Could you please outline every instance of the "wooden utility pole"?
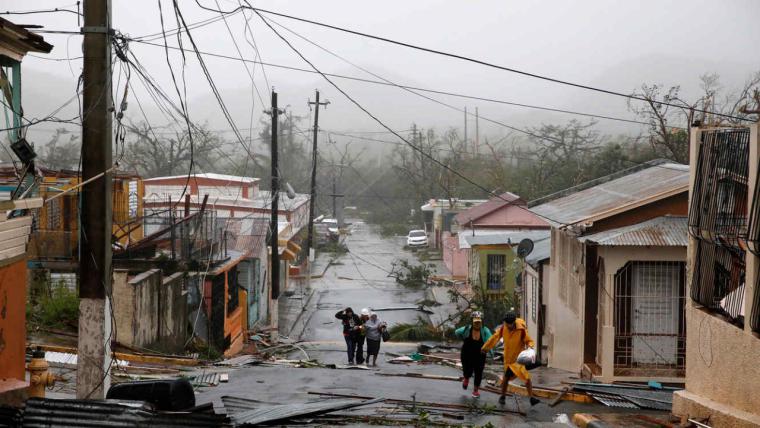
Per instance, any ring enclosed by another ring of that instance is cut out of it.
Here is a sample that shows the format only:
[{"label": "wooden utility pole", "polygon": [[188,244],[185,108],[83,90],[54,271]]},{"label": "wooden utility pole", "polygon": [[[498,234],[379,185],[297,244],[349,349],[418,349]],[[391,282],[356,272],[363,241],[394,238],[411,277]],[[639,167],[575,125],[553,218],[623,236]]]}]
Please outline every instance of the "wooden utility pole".
[{"label": "wooden utility pole", "polygon": [[309,214],[308,231],[306,247],[307,257],[307,274],[310,279],[310,271],[308,267],[310,263],[310,252],[314,245],[313,235],[313,223],[315,211],[316,187],[316,181],[317,159],[318,153],[317,149],[318,135],[319,108],[321,105],[326,107],[330,101],[320,102],[320,95],[317,89],[315,97],[315,102],[308,101],[308,106],[315,105],[315,115],[313,133],[312,162],[311,179]]},{"label": "wooden utility pole", "polygon": [[112,207],[112,143],[111,52],[111,0],[84,0],[83,79],[83,99],[82,110],[88,113],[82,117],[82,133],[83,139],[81,153],[83,182],[101,174],[100,178],[82,186],[80,219],[79,296],[79,310],[77,376],[77,398],[104,399],[110,384],[111,349],[112,333],[110,303],[107,299],[112,287],[111,265]]},{"label": "wooden utility pole", "polygon": [[467,108],[465,105],[464,110],[464,136],[465,150],[467,150],[468,132],[468,117]]},{"label": "wooden utility pole", "polygon": [[278,130],[279,110],[277,104],[277,93],[273,90],[271,96],[271,100],[272,104],[270,113],[272,122],[271,129],[271,208],[270,235],[271,265],[270,269],[271,287],[271,296],[273,300],[277,300],[280,292],[280,268],[278,244],[278,210],[279,188],[278,151]]},{"label": "wooden utility pole", "polygon": [[478,107],[476,107],[475,112],[475,130],[476,134],[475,139],[475,149],[474,151],[476,155],[479,154],[479,114]]}]

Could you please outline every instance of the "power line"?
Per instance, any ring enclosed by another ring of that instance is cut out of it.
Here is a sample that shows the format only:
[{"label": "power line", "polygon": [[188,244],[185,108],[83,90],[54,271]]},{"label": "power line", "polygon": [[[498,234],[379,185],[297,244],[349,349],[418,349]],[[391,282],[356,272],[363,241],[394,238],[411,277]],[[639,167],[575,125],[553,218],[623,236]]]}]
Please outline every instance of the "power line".
[{"label": "power line", "polygon": [[[384,82],[380,80],[376,80],[338,74],[332,73],[324,73],[326,76],[360,82],[386,86],[393,86],[398,88],[424,92],[491,103],[551,112],[574,115],[606,120],[643,125],[649,125],[648,122],[629,119],[600,114],[537,105],[466,94],[449,91],[426,88],[415,86]],[[247,59],[242,59],[243,61],[261,65],[263,67],[269,67],[313,74],[319,74],[312,70],[279,64]],[[205,51],[201,51],[202,55],[237,61],[241,61],[241,59],[230,56]],[[146,41],[133,39],[129,38],[128,40],[138,43],[158,47],[164,46]],[[184,50],[170,45],[168,49],[179,50]],[[686,129],[682,127],[668,126],[669,128],[678,129]]]},{"label": "power line", "polygon": [[714,115],[731,119],[746,121],[752,121],[750,119],[702,109],[693,108],[664,101],[653,100],[639,96],[577,83],[499,65],[482,60],[412,44],[349,29],[294,16],[258,8],[251,8],[259,14],[264,13],[274,15],[331,29],[355,35],[430,53],[465,61],[488,67],[554,83],[606,94],[649,103],[653,103],[682,109],[689,108],[696,112]]},{"label": "power line", "polygon": [[[512,204],[514,201],[507,200],[494,192],[488,189],[456,170],[450,167],[410,142],[387,125],[357,101],[325,75],[269,23],[258,11],[257,13],[262,21],[292,50],[305,62],[316,71],[329,83],[345,97],[366,114],[384,128],[406,143],[410,147],[425,157],[481,190],[487,194],[504,201],[508,204]],[[555,223],[562,223],[534,212],[534,215],[544,218]],[[528,211],[528,209],[515,205]]]}]

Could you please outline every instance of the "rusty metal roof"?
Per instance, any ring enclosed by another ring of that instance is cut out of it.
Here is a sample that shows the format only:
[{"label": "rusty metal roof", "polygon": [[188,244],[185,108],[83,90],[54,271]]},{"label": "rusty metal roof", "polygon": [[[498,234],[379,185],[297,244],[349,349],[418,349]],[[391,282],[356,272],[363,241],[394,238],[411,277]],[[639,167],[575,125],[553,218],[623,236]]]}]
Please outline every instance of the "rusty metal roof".
[{"label": "rusty metal roof", "polygon": [[687,216],[662,216],[640,223],[593,234],[579,238],[584,241],[592,241],[605,246],[688,246],[688,231]]},{"label": "rusty metal roof", "polygon": [[532,206],[531,210],[546,219],[550,219],[555,226],[568,225],[585,221],[593,218],[597,219],[604,218],[607,214],[612,215],[613,211],[629,205],[633,207],[638,203],[661,198],[688,191],[689,179],[689,165],[659,161],[654,161],[641,166],[578,186],[534,202],[540,205]]}]

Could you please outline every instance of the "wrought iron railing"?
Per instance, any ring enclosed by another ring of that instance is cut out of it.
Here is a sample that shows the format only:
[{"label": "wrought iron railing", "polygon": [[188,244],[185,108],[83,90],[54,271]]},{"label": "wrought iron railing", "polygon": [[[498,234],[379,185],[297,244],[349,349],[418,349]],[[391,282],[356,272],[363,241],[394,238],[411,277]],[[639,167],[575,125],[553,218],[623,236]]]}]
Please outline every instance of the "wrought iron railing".
[{"label": "wrought iron railing", "polygon": [[701,141],[696,166],[696,173],[689,213],[689,232],[695,238],[716,244],[738,247],[748,239],[748,213],[749,137],[749,128],[737,129],[707,130],[701,133]]},{"label": "wrought iron railing", "polygon": [[744,295],[746,275],[745,264],[745,251],[739,248],[716,245],[705,241],[697,240],[697,245],[691,291],[692,300],[713,311],[722,315],[736,325],[743,326],[744,320]]}]

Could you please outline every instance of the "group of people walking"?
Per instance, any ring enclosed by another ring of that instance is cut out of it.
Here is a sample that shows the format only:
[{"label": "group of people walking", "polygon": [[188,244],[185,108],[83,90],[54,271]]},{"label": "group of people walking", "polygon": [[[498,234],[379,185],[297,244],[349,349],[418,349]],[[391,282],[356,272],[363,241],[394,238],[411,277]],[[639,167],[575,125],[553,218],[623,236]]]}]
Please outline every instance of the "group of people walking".
[{"label": "group of people walking", "polygon": [[517,317],[514,312],[508,312],[493,334],[489,328],[483,325],[481,312],[473,312],[471,324],[455,330],[455,335],[463,341],[460,357],[463,369],[463,389],[467,390],[470,382],[470,378],[474,376],[474,383],[472,396],[476,398],[480,396],[479,391],[486,360],[486,354],[490,352],[502,341],[504,346],[503,352],[504,374],[499,402],[504,405],[507,388],[510,380],[518,378],[524,382],[532,405],[536,405],[539,401],[533,394],[531,376],[527,371],[540,365],[535,360],[535,343],[528,333],[525,321]]},{"label": "group of people walking", "polygon": [[[462,389],[468,390],[471,377],[474,382],[472,396],[476,398],[480,397],[480,389],[487,356],[499,343],[503,341],[503,353],[504,375],[499,402],[504,405],[509,381],[518,378],[524,382],[532,405],[536,405],[539,401],[533,394],[531,377],[528,371],[541,365],[535,361],[535,343],[528,333],[525,321],[510,311],[504,317],[501,324],[493,332],[483,324],[482,313],[476,311],[471,314],[471,324],[455,329],[455,335],[463,341],[460,355],[463,373]],[[366,361],[372,360],[371,366],[376,366],[381,342],[388,339],[387,325],[373,312],[364,307],[358,315],[349,307],[336,313],[334,318],[341,319],[349,364],[365,364],[364,345],[366,340]]]},{"label": "group of people walking", "polygon": [[381,342],[384,336],[387,336],[387,325],[376,314],[367,308],[363,308],[358,316],[354,311],[349,307],[336,313],[334,317],[342,321],[343,333],[347,348],[348,364],[365,364],[364,346],[366,340],[366,361],[368,364],[371,356],[372,358],[371,366],[376,366]]}]

